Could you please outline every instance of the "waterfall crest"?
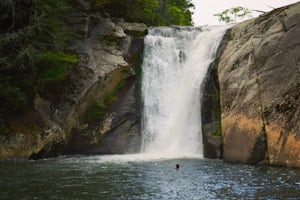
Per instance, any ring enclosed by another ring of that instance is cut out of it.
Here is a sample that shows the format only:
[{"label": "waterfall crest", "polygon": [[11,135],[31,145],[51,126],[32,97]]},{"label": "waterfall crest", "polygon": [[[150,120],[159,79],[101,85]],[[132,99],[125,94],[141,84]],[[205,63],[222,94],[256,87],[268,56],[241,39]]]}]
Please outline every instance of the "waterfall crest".
[{"label": "waterfall crest", "polygon": [[200,28],[190,27],[155,27],[149,29],[149,33],[145,38],[144,55],[142,69],[142,99],[143,103],[142,124],[142,153],[168,155],[187,155],[194,154],[202,156],[202,136],[201,113],[201,85],[207,72],[208,67],[215,58],[216,52],[227,27],[204,27]]}]

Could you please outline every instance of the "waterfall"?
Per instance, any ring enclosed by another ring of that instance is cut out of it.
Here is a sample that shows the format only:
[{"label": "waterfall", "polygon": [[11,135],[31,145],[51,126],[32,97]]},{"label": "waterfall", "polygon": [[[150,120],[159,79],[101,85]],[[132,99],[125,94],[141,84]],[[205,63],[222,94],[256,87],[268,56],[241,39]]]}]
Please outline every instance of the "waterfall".
[{"label": "waterfall", "polygon": [[200,28],[190,27],[154,27],[149,29],[149,33],[145,38],[144,55],[142,69],[142,99],[143,103],[142,124],[142,152],[149,154],[174,155],[187,155],[194,154],[202,156],[202,136],[201,113],[201,85],[207,72],[209,66],[214,59],[220,42],[226,30],[226,27],[204,27]]}]

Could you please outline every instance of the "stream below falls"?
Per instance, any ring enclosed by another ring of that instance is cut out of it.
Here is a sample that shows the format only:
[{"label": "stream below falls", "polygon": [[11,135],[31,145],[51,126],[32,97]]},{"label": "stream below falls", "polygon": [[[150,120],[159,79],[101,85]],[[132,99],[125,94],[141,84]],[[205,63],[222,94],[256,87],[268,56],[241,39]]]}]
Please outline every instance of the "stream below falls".
[{"label": "stream below falls", "polygon": [[[134,155],[90,156],[61,157],[57,158],[33,161],[19,162],[9,162],[0,164],[0,199],[58,199],[62,200],[73,199],[143,199],[147,200],[152,199],[299,199],[300,195],[300,169],[278,168],[263,166],[254,166],[226,164],[219,160],[215,160],[203,159],[195,157],[165,158],[158,156],[150,155],[136,154]],[[180,164],[180,170],[175,169],[176,164]]]}]

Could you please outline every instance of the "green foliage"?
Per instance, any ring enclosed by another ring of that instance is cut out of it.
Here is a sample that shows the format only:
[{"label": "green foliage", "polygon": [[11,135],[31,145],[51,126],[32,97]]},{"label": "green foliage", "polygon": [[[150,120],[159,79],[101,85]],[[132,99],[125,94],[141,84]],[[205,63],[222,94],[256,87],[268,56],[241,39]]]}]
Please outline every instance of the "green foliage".
[{"label": "green foliage", "polygon": [[45,69],[41,73],[39,77],[40,77],[40,83],[45,84],[51,82],[60,81],[65,79],[67,75],[67,69],[75,64],[79,61],[77,57],[76,56],[72,54],[68,54],[60,52],[46,52],[44,53],[46,54],[42,55],[42,59],[43,65]]},{"label": "green foliage", "polygon": [[48,68],[42,73],[40,77],[41,77],[41,83],[47,83],[55,81],[60,81],[64,79],[67,75],[67,71],[65,67],[57,66],[53,66],[55,67]]},{"label": "green foliage", "polygon": [[118,91],[124,87],[127,82],[125,79],[121,79],[117,86],[110,92],[104,97],[104,104],[108,106],[112,104],[116,99],[116,95]]},{"label": "green foliage", "polygon": [[46,51],[42,56],[42,60],[45,62],[50,62],[56,64],[64,63],[67,64],[75,64],[79,62],[79,60],[76,55],[64,53],[62,52],[56,52]]},{"label": "green foliage", "polygon": [[180,25],[192,25],[192,14],[190,10],[188,9],[193,8],[194,8],[194,6],[190,1],[174,0],[175,1],[170,1],[168,8],[168,20],[169,24]]},{"label": "green foliage", "polygon": [[217,130],[216,130],[211,134],[214,136],[222,136],[222,128],[221,121],[219,121],[219,125]]},{"label": "green foliage", "polygon": [[116,90],[119,90],[124,87],[127,82],[125,79],[122,79],[118,84],[116,88]]},{"label": "green foliage", "polygon": [[97,121],[95,120],[100,120],[104,115],[105,108],[106,110],[107,108],[107,104],[106,106],[103,102],[99,101],[95,101],[89,110],[87,118],[87,122],[90,123]]},{"label": "green foliage", "polygon": [[102,100],[103,101],[95,101],[92,105],[87,113],[87,122],[89,123],[93,123],[97,121],[100,121],[104,115],[107,109],[116,99],[116,95],[119,90],[125,86],[126,82],[126,80],[122,79],[115,88],[110,92],[106,94]]},{"label": "green foliage", "polygon": [[[45,93],[48,86],[57,84],[68,76],[68,69],[79,61],[67,48],[67,42],[73,37],[70,29],[66,24],[69,12],[71,8],[69,2],[75,5],[74,1],[54,0],[2,0],[0,6],[0,95],[0,112],[4,112],[4,107],[8,107],[6,110],[13,113],[21,110],[28,105],[33,105],[33,101],[36,93]],[[192,25],[191,17],[193,5],[190,0],[92,0],[92,8],[109,13],[114,17],[121,17],[128,21],[143,22],[149,25]],[[106,45],[119,45],[113,41],[108,41]],[[111,99],[115,95],[110,95]]]},{"label": "green foliage", "polygon": [[111,105],[116,99],[116,92],[117,90],[116,89],[112,91],[105,96],[104,100],[104,104],[107,106]]},{"label": "green foliage", "polygon": [[109,12],[112,16],[124,18],[128,21],[142,22],[150,26],[167,25],[192,25],[192,12],[190,11],[194,6],[190,0],[129,0],[111,0],[110,3],[101,3],[101,5],[105,7],[105,11]]},{"label": "green foliage", "polygon": [[261,129],[261,135],[262,137],[266,137],[266,133],[265,126],[264,124]]},{"label": "green foliage", "polygon": [[1,115],[1,114],[8,115],[9,115],[14,112],[21,109],[26,103],[27,99],[26,100],[26,96],[17,86],[9,84],[3,83],[5,84],[0,84],[0,105],[1,103],[0,112],[0,117]]},{"label": "green foliage", "polygon": [[92,3],[92,7],[94,7],[99,8],[104,6],[104,5],[109,3],[110,2],[112,1],[110,0],[92,0],[91,5]]},{"label": "green foliage", "polygon": [[213,15],[219,18],[217,19],[221,22],[229,23],[234,22],[238,22],[236,21],[242,19],[246,17],[251,17],[251,11],[249,9],[242,7],[232,7],[234,8],[227,9],[219,13]]},{"label": "green foliage", "polygon": [[71,66],[78,62],[78,59],[67,51],[66,46],[67,42],[72,36],[70,29],[65,23],[70,8],[67,1],[57,0],[2,0],[0,7],[0,23],[1,27],[0,32],[0,73],[1,91],[0,89],[1,107],[5,104],[12,113],[22,109],[27,103],[32,104],[35,95],[44,84],[51,82],[59,81],[63,79],[67,76],[67,69]]},{"label": "green foliage", "polygon": [[119,41],[111,40],[106,39],[105,42],[106,45],[109,46],[118,46],[119,45],[118,42]]}]

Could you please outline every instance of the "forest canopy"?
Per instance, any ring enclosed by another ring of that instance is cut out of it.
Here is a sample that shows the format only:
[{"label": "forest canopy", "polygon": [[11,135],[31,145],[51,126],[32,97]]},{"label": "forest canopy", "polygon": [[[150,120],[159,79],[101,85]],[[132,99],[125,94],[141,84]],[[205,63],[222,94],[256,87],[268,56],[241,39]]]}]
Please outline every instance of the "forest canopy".
[{"label": "forest canopy", "polygon": [[[73,37],[72,31],[67,22],[70,13],[77,1],[75,0],[1,0],[0,9],[0,113],[0,117],[7,116],[23,110],[28,106],[32,106],[36,94],[45,93],[48,87],[52,86],[64,80],[68,75],[68,70],[78,62],[78,57],[68,49],[68,43]],[[112,17],[124,18],[125,21],[142,22],[150,26],[167,25],[192,25],[192,14],[191,9],[194,7],[190,0],[91,0],[92,4],[91,9],[98,11],[104,16],[108,14]]]},{"label": "forest canopy", "polygon": [[101,7],[108,13],[113,17],[118,17],[123,18],[128,21],[139,22],[143,22],[149,26],[170,25],[192,25],[192,11],[191,11],[194,7],[190,0],[93,0],[93,6],[97,7]]}]

